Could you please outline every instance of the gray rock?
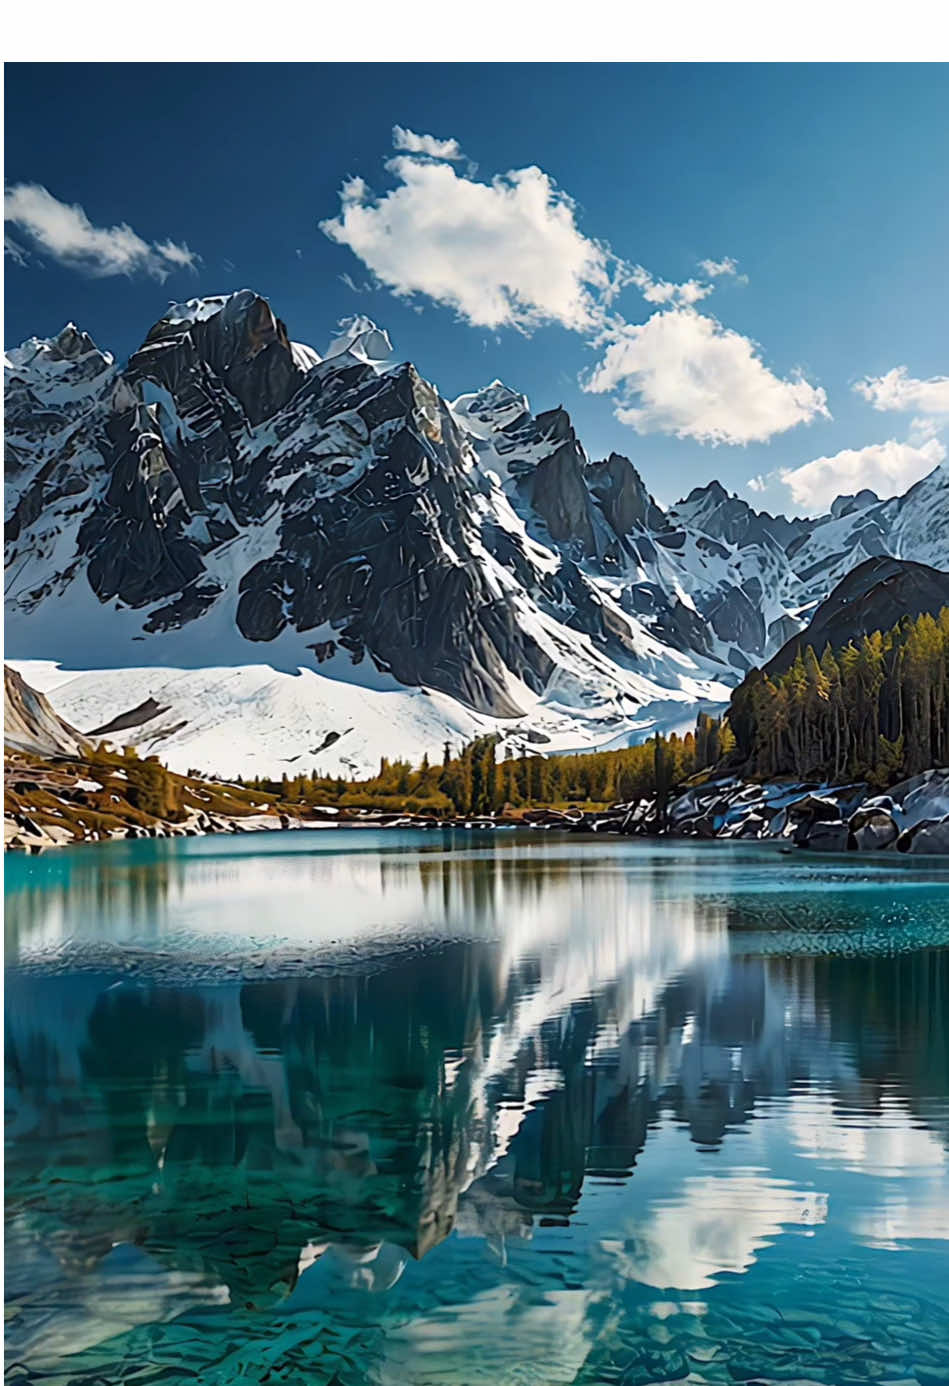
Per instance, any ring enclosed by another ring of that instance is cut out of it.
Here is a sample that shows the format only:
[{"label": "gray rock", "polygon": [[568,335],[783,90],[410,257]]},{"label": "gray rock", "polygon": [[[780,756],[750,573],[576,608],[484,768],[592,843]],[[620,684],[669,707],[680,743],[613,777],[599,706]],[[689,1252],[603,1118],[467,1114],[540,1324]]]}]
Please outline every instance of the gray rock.
[{"label": "gray rock", "polygon": [[832,852],[844,852],[848,849],[849,831],[847,823],[840,821],[817,820],[809,824],[801,837],[794,837],[797,844],[810,850]]},{"label": "gray rock", "polygon": [[880,808],[870,807],[858,810],[849,821],[849,826],[855,847],[860,850],[883,850],[893,846],[899,835],[899,830],[891,814]]},{"label": "gray rock", "polygon": [[627,458],[614,452],[605,461],[592,463],[586,469],[586,479],[591,491],[613,531],[619,537],[625,536],[637,526],[659,529],[664,527],[665,521],[634,466]]},{"label": "gray rock", "polygon": [[923,820],[902,833],[897,842],[897,850],[914,854],[949,854],[949,815],[940,819]]},{"label": "gray rock", "polygon": [[592,555],[596,550],[592,514],[592,502],[584,475],[584,456],[565,410],[560,409],[538,416],[537,423],[542,437],[562,440],[553,452],[538,462],[523,484],[534,509],[544,521],[553,540],[575,544],[582,555]]}]

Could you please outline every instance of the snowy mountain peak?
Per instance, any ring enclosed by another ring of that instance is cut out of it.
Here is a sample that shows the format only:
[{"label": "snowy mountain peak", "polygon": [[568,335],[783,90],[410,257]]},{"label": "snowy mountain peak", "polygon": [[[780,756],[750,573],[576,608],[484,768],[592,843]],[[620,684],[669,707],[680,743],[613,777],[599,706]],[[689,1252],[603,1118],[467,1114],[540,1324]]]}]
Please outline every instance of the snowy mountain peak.
[{"label": "snowy mountain peak", "polygon": [[702,486],[695,487],[684,501],[680,502],[678,508],[686,504],[696,504],[704,502],[710,505],[718,505],[730,499],[730,494],[717,479],[713,479]]},{"label": "snowy mountain peak", "polygon": [[526,395],[512,389],[496,378],[490,384],[475,392],[460,396],[451,403],[452,412],[470,432],[480,437],[489,437],[491,433],[502,430],[522,419],[530,413]]},{"label": "snowy mountain peak", "polygon": [[744,546],[770,544],[783,548],[809,530],[813,522],[758,511],[737,495],[729,493],[716,479],[704,486],[694,488],[685,499],[678,502],[670,512],[670,517],[701,529],[704,533],[733,545]]},{"label": "snowy mountain peak", "polygon": [[[261,422],[287,404],[315,363],[313,356],[291,343],[284,323],[275,315],[268,301],[247,288],[229,295],[195,299],[174,306],[151,328],[141,348],[131,357],[126,374],[140,383],[147,380],[178,401],[172,412],[201,435],[214,415],[234,410],[235,401],[251,426]],[[224,387],[230,399],[218,399],[217,384]],[[189,389],[183,389],[186,378],[190,381]]]},{"label": "snowy mountain peak", "polygon": [[879,504],[881,498],[870,489],[866,488],[853,495],[841,495],[834,500],[831,506],[831,514],[835,519],[865,509],[871,505]]},{"label": "snowy mountain peak", "polygon": [[[592,463],[562,406],[532,415],[526,396],[497,380],[448,404],[409,362],[393,366],[387,334],[365,317],[343,323],[325,357],[294,341],[267,301],[250,290],[172,305],[121,371],[76,328],[10,353],[6,405],[10,516],[6,535],[8,646],[11,656],[141,672],[136,685],[160,702],[150,670],[241,669],[240,680],[309,674],[280,693],[281,707],[318,688],[334,714],[297,766],[327,765],[323,735],[358,740],[344,707],[383,708],[392,695],[424,701],[424,725],[479,730],[526,727],[555,746],[625,744],[660,725],[683,727],[802,627],[802,611],[822,599],[861,558],[890,553],[949,568],[949,472],[942,468],[902,497],[879,503],[871,496],[812,521],[759,513],[716,482],[696,489],[665,515],[634,465],[619,452]],[[174,741],[181,718],[170,715],[161,736]]]},{"label": "snowy mountain peak", "polygon": [[393,354],[393,346],[387,333],[366,316],[359,315],[341,320],[338,324],[338,332],[327,348],[324,359],[331,359],[347,355],[356,361],[375,366],[382,366],[388,363]]},{"label": "snowy mountain peak", "polygon": [[226,295],[212,295],[199,297],[180,302],[170,301],[168,309],[159,322],[188,324],[210,319],[229,307],[232,316],[236,316],[250,306],[257,297],[253,290],[242,289]]},{"label": "snowy mountain peak", "polygon": [[70,321],[52,338],[33,337],[4,353],[4,367],[6,372],[21,375],[63,375],[62,364],[84,362],[83,373],[86,379],[113,364],[113,356],[99,350],[92,338]]}]

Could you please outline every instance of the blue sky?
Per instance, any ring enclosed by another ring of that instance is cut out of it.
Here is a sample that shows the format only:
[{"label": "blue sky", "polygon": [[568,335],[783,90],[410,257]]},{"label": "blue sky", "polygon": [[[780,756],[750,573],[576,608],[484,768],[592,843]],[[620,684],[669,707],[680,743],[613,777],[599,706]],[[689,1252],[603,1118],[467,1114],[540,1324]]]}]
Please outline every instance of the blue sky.
[{"label": "blue sky", "polygon": [[54,332],[71,318],[123,359],[172,300],[251,286],[269,298],[295,338],[322,349],[340,317],[365,313],[388,329],[399,357],[410,359],[448,398],[498,377],[527,393],[535,410],[565,404],[591,456],[624,451],[664,504],[714,476],[758,505],[817,511],[836,493],[864,485],[896,493],[942,460],[949,426],[949,177],[948,78],[940,65],[165,65],[6,65],[6,344]]}]

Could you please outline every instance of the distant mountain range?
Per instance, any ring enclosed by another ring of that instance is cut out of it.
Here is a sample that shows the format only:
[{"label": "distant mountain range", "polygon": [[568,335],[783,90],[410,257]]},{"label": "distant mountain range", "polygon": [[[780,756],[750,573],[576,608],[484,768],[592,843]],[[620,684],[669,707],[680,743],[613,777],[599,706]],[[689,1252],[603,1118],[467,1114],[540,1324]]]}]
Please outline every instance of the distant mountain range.
[{"label": "distant mountain range", "polygon": [[498,381],[449,403],[409,364],[394,364],[387,334],[364,318],[349,322],[323,355],[293,340],[263,297],[247,291],[172,306],[123,369],[72,324],[51,340],[31,339],[6,355],[7,653],[27,671],[70,723],[89,730],[144,705],[149,709],[125,732],[177,765],[255,773],[281,768],[365,771],[381,754],[431,755],[443,741],[497,728],[513,750],[613,746],[692,722],[697,708],[721,704],[749,668],[775,656],[848,572],[870,558],[896,558],[949,569],[949,469],[939,468],[901,497],[881,501],[870,491],[839,498],[826,516],[790,519],[756,511],[713,480],[664,512],[625,456],[590,460],[562,407],[534,415],[525,397]]}]

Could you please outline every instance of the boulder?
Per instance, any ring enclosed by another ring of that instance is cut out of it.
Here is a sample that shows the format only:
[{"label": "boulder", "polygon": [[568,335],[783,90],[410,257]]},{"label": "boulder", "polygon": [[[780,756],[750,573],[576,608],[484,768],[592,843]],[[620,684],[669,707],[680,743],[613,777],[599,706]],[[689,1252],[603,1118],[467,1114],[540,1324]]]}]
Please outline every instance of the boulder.
[{"label": "boulder", "polygon": [[914,854],[949,854],[949,815],[943,818],[924,820],[903,832],[897,841],[897,850]]},{"label": "boulder", "polygon": [[803,831],[800,836],[795,835],[796,844],[810,850],[830,852],[844,852],[848,849],[849,837],[849,828],[847,823],[840,821],[819,820],[806,825],[802,825]]},{"label": "boulder", "polygon": [[899,835],[899,829],[891,814],[882,808],[872,807],[859,809],[848,822],[854,845],[858,850],[883,850],[893,846]]},{"label": "boulder", "polygon": [[765,835],[769,825],[769,820],[765,815],[759,812],[752,812],[740,823],[733,835],[738,839],[756,839]]},{"label": "boulder", "polygon": [[[797,846],[812,846],[813,831],[818,824],[836,825],[843,829],[843,847],[825,847],[821,850],[846,850],[847,827],[842,821],[839,805],[832,800],[815,794],[807,794],[802,798],[788,805],[787,810],[789,828],[793,825],[793,840]],[[841,835],[827,834],[827,840],[835,839]]]},{"label": "boulder", "polygon": [[896,804],[899,820],[904,828],[909,828],[925,820],[938,820],[949,814],[949,768],[934,768],[921,773],[892,787],[889,792]]},{"label": "boulder", "polygon": [[804,820],[809,822],[826,821],[838,821],[841,817],[840,805],[830,798],[815,794],[808,794],[800,799],[788,805],[788,813],[791,818],[799,821]]}]

